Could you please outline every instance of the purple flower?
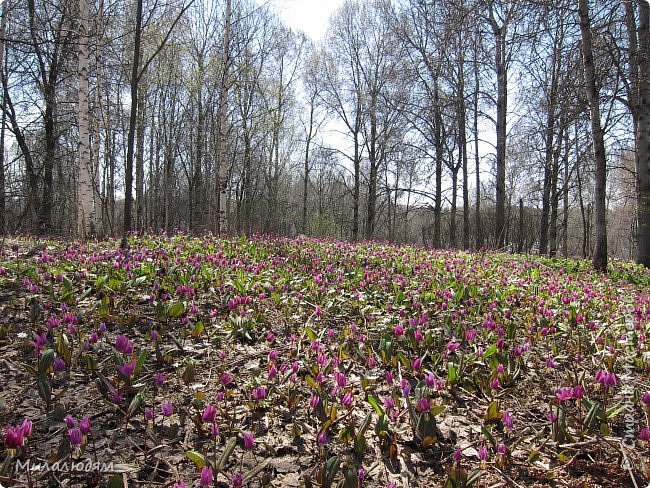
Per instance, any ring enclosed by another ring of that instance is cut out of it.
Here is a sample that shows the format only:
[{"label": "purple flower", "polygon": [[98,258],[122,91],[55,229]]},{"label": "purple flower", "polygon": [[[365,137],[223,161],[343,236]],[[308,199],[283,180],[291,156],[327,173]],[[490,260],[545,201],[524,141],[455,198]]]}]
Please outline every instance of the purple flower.
[{"label": "purple flower", "polygon": [[493,390],[495,390],[499,389],[500,385],[500,383],[498,377],[494,377],[490,384],[490,385]]},{"label": "purple flower", "polygon": [[161,388],[163,385],[165,381],[165,377],[163,373],[159,373],[155,375],[154,380],[154,384],[157,388]]},{"label": "purple flower", "polygon": [[422,363],[422,359],[418,357],[413,360],[411,364],[414,371],[418,371],[420,368]]},{"label": "purple flower", "polygon": [[357,486],[359,488],[362,486],[365,476],[365,471],[361,466],[358,470],[357,474],[358,480]]},{"label": "purple flower", "polygon": [[485,444],[482,444],[479,448],[478,452],[479,456],[479,459],[482,461],[486,461],[488,458],[488,452],[487,448]]},{"label": "purple flower", "polygon": [[404,378],[403,378],[401,382],[401,385],[402,393],[404,397],[408,397],[410,394],[411,390],[411,386],[409,382]]},{"label": "purple flower", "polygon": [[185,488],[185,484],[184,480],[180,480],[179,482],[174,483],[173,488]]},{"label": "purple flower", "polygon": [[320,400],[319,396],[315,395],[311,395],[309,403],[311,408],[314,409],[317,407],[320,401]]},{"label": "purple flower", "polygon": [[68,431],[69,438],[70,440],[70,444],[73,446],[78,446],[82,444],[83,440],[83,435],[80,429],[78,428],[73,428]]},{"label": "purple flower", "polygon": [[559,402],[563,402],[569,400],[573,398],[574,390],[573,388],[564,387],[556,391],[556,397],[558,398]]},{"label": "purple flower", "polygon": [[151,341],[156,342],[158,341],[159,337],[158,331],[156,329],[152,329],[150,333],[150,335]]},{"label": "purple flower", "polygon": [[91,431],[91,424],[89,419],[88,416],[84,416],[80,422],[79,424],[79,428],[82,434],[84,435],[88,435]]},{"label": "purple flower", "polygon": [[247,450],[253,450],[254,448],[254,434],[251,432],[243,433],[244,447]]},{"label": "purple flower", "polygon": [[122,335],[118,335],[116,338],[115,344],[115,348],[119,351],[126,354],[126,352],[129,348],[129,342],[126,336]]},{"label": "purple flower", "polygon": [[228,386],[232,383],[233,379],[231,375],[228,373],[225,373],[221,374],[220,380],[223,385],[227,387]]},{"label": "purple flower", "polygon": [[504,426],[508,432],[512,431],[513,430],[514,420],[511,414],[506,410],[503,413],[502,421]]},{"label": "purple flower", "polygon": [[218,424],[217,423],[213,423],[211,426],[211,432],[214,437],[216,437],[220,435],[220,428]]},{"label": "purple flower", "polygon": [[393,332],[395,337],[402,337],[404,334],[404,328],[403,326],[398,324],[393,327]]},{"label": "purple flower", "polygon": [[342,403],[346,408],[351,408],[353,401],[353,397],[352,393],[348,392],[343,396]]},{"label": "purple flower", "polygon": [[215,420],[217,411],[214,405],[210,404],[208,404],[204,410],[203,414],[202,415],[202,420],[205,422],[214,422]]},{"label": "purple flower", "polygon": [[641,400],[644,406],[646,407],[650,407],[650,392],[646,392],[641,396]]},{"label": "purple flower", "polygon": [[462,460],[462,451],[460,448],[456,448],[455,453],[454,451],[453,457],[454,461],[458,463]]},{"label": "purple flower", "polygon": [[162,414],[166,417],[170,417],[173,413],[173,407],[172,402],[168,402],[161,405],[161,410]]},{"label": "purple flower", "polygon": [[648,428],[647,427],[643,427],[645,428],[642,428],[639,434],[639,439],[646,442],[650,440],[650,432]]},{"label": "purple flower", "polygon": [[205,487],[211,486],[213,484],[214,480],[212,468],[208,466],[204,466],[201,471],[200,482],[200,486]]},{"label": "purple flower", "polygon": [[243,478],[242,473],[238,472],[233,475],[232,480],[232,487],[234,488],[238,488],[242,486],[243,482]]},{"label": "purple flower", "polygon": [[76,423],[74,419],[71,415],[66,415],[66,418],[65,416],[64,420],[68,429],[71,429],[75,427]]},{"label": "purple flower", "polygon": [[4,446],[8,449],[17,449],[24,445],[24,436],[23,431],[20,426],[15,427],[7,426],[6,431],[4,442]]},{"label": "purple flower", "polygon": [[131,362],[126,363],[119,367],[118,368],[119,372],[126,378],[130,378],[133,373],[134,373],[136,366],[136,360],[132,360]]},{"label": "purple flower", "polygon": [[505,456],[507,452],[507,447],[502,443],[501,443],[497,445],[497,454],[501,456]]},{"label": "purple flower", "polygon": [[390,396],[386,396],[383,400],[384,406],[388,411],[392,410],[395,408],[395,404],[393,398]]},{"label": "purple flower", "polygon": [[431,407],[431,403],[429,400],[424,397],[420,397],[419,401],[418,402],[417,409],[421,412],[425,412],[429,411]]},{"label": "purple flower", "polygon": [[149,407],[146,407],[144,411],[144,415],[146,420],[148,421],[152,421],[154,417],[153,409]]},{"label": "purple flower", "polygon": [[27,438],[31,436],[33,428],[33,424],[31,420],[27,419],[24,419],[23,422],[20,427],[24,437]]},{"label": "purple flower", "polygon": [[324,431],[317,436],[317,443],[320,445],[325,445],[327,442],[327,433]]},{"label": "purple flower", "polygon": [[65,361],[61,358],[58,357],[54,359],[54,364],[53,362],[54,370],[57,372],[62,372],[66,370],[66,365]]},{"label": "purple flower", "polygon": [[277,366],[274,362],[269,368],[268,373],[269,379],[273,379],[277,376],[278,372]]},{"label": "purple flower", "polygon": [[347,381],[346,377],[343,373],[336,371],[333,374],[338,387],[342,388],[346,386]]},{"label": "purple flower", "polygon": [[388,370],[387,370],[385,375],[386,379],[386,382],[389,386],[393,384],[393,376],[392,371]]}]

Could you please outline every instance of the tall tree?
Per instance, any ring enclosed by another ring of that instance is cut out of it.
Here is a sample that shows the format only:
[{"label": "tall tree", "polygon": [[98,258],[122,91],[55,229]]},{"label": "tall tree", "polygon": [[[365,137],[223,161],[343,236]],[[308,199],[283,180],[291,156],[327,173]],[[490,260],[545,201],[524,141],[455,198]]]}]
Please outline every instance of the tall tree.
[{"label": "tall tree", "polygon": [[231,58],[230,54],[231,22],[232,11],[231,4],[231,0],[226,0],[225,19],[223,42],[222,65],[222,77],[220,86],[218,116],[218,133],[216,153],[217,161],[217,186],[216,233],[219,235],[228,228],[226,208],[228,179],[227,176],[227,167],[225,159],[226,152],[228,96],[230,85],[230,80]]},{"label": "tall tree", "polygon": [[[628,102],[634,125],[637,210],[637,261],[646,267],[650,267],[650,12],[650,7],[647,1],[638,1],[626,0],[623,2],[625,9],[625,19],[628,37],[628,62],[629,72],[628,93]],[[634,7],[635,3],[638,7],[638,12]]]},{"label": "tall tree", "polygon": [[601,272],[606,272],[608,259],[607,252],[606,203],[606,156],[603,131],[601,123],[600,106],[600,95],[596,80],[596,71],[593,51],[592,30],[588,0],[578,0],[578,9],[582,42],[582,52],[586,91],[590,112],[591,129],[595,168],[594,208],[595,212],[595,236],[596,242],[592,261],[595,269]]},{"label": "tall tree", "polygon": [[78,101],[79,151],[77,223],[77,234],[80,239],[85,240],[92,236],[96,232],[95,222],[94,197],[90,150],[90,135],[88,89],[88,50],[89,38],[88,31],[89,15],[88,0],[79,0],[79,49],[78,58],[79,62],[78,71],[79,78]]},{"label": "tall tree", "polygon": [[[2,111],[0,123],[0,236],[4,236],[7,232],[6,211],[6,190],[5,165],[5,136],[6,114],[6,101],[3,90],[2,99]],[[7,0],[3,0],[1,6],[2,10],[0,20],[0,77],[4,78],[5,68],[5,52],[6,46],[5,41],[6,33],[7,11]]]}]

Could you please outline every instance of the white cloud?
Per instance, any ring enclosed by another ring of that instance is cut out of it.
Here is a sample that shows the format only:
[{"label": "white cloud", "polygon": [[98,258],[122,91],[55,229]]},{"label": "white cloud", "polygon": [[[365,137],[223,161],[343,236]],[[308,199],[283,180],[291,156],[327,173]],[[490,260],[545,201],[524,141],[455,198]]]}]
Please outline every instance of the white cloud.
[{"label": "white cloud", "polygon": [[333,12],[341,6],[345,0],[276,0],[274,3],[281,17],[286,24],[293,29],[302,31],[308,36],[315,41],[322,39],[327,29],[329,19]]}]

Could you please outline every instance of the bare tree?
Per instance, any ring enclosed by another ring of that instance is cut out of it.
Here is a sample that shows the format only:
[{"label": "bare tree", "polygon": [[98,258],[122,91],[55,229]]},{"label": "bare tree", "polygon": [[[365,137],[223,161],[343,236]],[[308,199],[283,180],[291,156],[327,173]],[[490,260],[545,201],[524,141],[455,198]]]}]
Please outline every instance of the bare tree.
[{"label": "bare tree", "polygon": [[588,0],[578,0],[578,9],[582,41],[582,49],[585,81],[587,97],[589,103],[593,149],[596,170],[595,177],[595,227],[596,243],[592,261],[595,269],[605,273],[607,269],[607,233],[605,212],[606,208],[605,202],[606,196],[606,156],[603,132],[601,124],[600,105],[600,97],[596,82],[596,71],[593,52],[591,24]]}]

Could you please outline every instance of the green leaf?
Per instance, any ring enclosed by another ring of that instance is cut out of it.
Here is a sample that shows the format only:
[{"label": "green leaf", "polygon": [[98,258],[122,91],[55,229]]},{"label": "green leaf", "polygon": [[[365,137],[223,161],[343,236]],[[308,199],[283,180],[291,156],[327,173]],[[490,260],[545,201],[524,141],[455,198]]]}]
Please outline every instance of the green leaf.
[{"label": "green leaf", "polygon": [[37,382],[38,386],[38,391],[39,395],[44,402],[49,406],[51,402],[52,388],[50,380],[45,376],[39,375]]},{"label": "green leaf", "polygon": [[109,480],[107,486],[107,488],[123,488],[124,484],[123,483],[123,478],[121,474],[114,474]]},{"label": "green leaf", "polygon": [[246,482],[257,475],[266,468],[271,461],[273,459],[269,458],[266,458],[265,460],[260,463],[257,463],[255,467],[248,471],[243,477],[244,484]]},{"label": "green leaf", "polygon": [[457,380],[458,376],[457,375],[457,368],[451,363],[449,363],[448,370],[448,375],[447,382],[450,384],[455,384]]},{"label": "green leaf", "polygon": [[127,408],[127,413],[129,416],[133,414],[143,403],[145,399],[145,397],[144,390],[140,390],[134,397],[130,403],[128,409]]},{"label": "green leaf", "polygon": [[483,357],[485,359],[489,358],[497,352],[497,348],[496,344],[493,344],[484,352]]},{"label": "green leaf", "polygon": [[55,356],[55,352],[51,349],[46,349],[42,354],[39,360],[38,369],[39,375],[45,375],[54,362]]},{"label": "green leaf", "polygon": [[168,314],[170,318],[177,318],[184,314],[185,309],[184,304],[181,302],[177,302],[170,305],[170,306],[168,310]]},{"label": "green leaf", "polygon": [[198,469],[200,469],[208,465],[208,462],[205,456],[204,456],[198,452],[189,450],[185,452],[186,457],[195,464]]},{"label": "green leaf", "polygon": [[237,437],[233,436],[233,437],[229,438],[218,462],[218,467],[219,471],[223,471],[227,466],[228,460],[234,451],[237,443]]},{"label": "green leaf", "polygon": [[142,350],[138,358],[134,372],[134,375],[138,375],[142,369],[146,360],[148,356],[148,351],[146,350]]},{"label": "green leaf", "polygon": [[376,413],[380,416],[384,415],[384,411],[379,401],[373,394],[369,394],[368,397],[368,401],[374,409]]}]

